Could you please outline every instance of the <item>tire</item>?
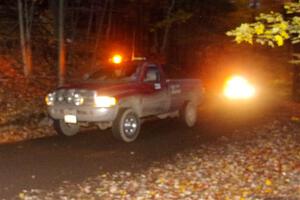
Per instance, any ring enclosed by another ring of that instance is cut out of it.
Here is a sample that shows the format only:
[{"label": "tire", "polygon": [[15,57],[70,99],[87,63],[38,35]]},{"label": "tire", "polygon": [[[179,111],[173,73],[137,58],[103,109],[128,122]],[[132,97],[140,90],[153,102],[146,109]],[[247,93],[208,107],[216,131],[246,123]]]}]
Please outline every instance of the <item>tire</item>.
[{"label": "tire", "polygon": [[181,111],[180,112],[180,117],[183,123],[188,127],[194,127],[197,122],[197,107],[194,103],[190,102],[187,102],[183,107]]},{"label": "tire", "polygon": [[66,136],[72,136],[76,135],[79,131],[80,130],[80,126],[76,124],[68,124],[66,123],[62,120],[54,120],[54,123],[53,124],[54,128],[59,135]]},{"label": "tire", "polygon": [[113,135],[116,139],[121,140],[125,142],[133,142],[138,136],[140,131],[141,123],[139,118],[135,112],[130,109],[121,109],[113,123],[112,130]]}]

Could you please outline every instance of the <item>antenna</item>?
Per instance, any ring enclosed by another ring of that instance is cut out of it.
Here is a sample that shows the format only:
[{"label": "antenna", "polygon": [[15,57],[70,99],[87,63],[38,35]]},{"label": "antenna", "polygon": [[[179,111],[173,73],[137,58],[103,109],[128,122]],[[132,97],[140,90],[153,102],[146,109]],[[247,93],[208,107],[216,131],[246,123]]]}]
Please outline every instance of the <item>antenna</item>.
[{"label": "antenna", "polygon": [[134,60],[135,58],[135,48],[136,36],[136,32],[134,29],[133,34],[132,47],[132,51],[131,60]]}]

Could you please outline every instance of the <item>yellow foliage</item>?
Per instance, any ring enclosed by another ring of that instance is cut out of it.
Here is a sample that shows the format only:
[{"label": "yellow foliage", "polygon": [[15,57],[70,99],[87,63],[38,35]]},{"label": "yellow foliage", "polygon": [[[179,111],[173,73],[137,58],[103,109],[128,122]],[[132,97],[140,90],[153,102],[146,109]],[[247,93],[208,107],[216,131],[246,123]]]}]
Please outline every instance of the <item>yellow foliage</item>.
[{"label": "yellow foliage", "polygon": [[[284,41],[291,38],[292,42],[295,42],[295,37],[300,43],[300,19],[294,17],[292,22],[284,20],[283,15],[280,13],[271,12],[267,14],[262,13],[256,18],[256,23],[244,23],[235,29],[228,32],[227,31],[227,35],[235,37],[235,41],[238,43],[245,42],[252,44],[253,40],[258,43],[263,45],[267,45],[272,47],[284,45]],[[296,37],[295,34],[299,34],[299,37]],[[299,5],[300,7],[300,2]]]},{"label": "yellow foliage", "polygon": [[243,197],[247,197],[249,193],[248,191],[243,191],[242,196]]},{"label": "yellow foliage", "polygon": [[260,23],[259,25],[255,27],[255,31],[257,35],[263,34],[265,29],[265,26],[264,25]]},{"label": "yellow foliage", "polygon": [[272,185],[272,181],[269,179],[267,179],[266,178],[265,183],[267,186],[271,186]]},{"label": "yellow foliage", "polygon": [[282,46],[284,44],[283,39],[284,38],[280,35],[276,35],[275,37],[275,41],[276,41],[278,46]]},{"label": "yellow foliage", "polygon": [[271,188],[267,188],[267,190],[266,188],[264,192],[267,193],[272,193],[272,189]]},{"label": "yellow foliage", "polygon": [[184,193],[186,191],[186,187],[184,185],[180,185],[180,188],[179,189],[181,193]]},{"label": "yellow foliage", "polygon": [[123,196],[127,195],[127,192],[125,190],[121,190],[120,193],[121,196]]},{"label": "yellow foliage", "polygon": [[21,199],[25,199],[25,194],[23,193],[19,193],[19,198]]},{"label": "yellow foliage", "polygon": [[289,36],[286,31],[282,31],[281,34],[281,35],[284,39],[288,39],[289,37]]},{"label": "yellow foliage", "polygon": [[289,25],[285,22],[281,22],[279,25],[280,29],[287,30],[288,26]]}]

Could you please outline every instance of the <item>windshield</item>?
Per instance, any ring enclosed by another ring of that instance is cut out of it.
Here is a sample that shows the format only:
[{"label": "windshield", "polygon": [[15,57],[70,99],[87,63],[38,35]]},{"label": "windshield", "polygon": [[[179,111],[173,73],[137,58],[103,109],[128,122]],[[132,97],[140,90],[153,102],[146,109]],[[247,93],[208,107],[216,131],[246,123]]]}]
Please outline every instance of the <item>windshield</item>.
[{"label": "windshield", "polygon": [[120,65],[116,65],[100,66],[98,70],[93,73],[89,76],[88,81],[136,81],[138,78],[140,73],[140,69],[139,65],[135,64],[122,64]]}]

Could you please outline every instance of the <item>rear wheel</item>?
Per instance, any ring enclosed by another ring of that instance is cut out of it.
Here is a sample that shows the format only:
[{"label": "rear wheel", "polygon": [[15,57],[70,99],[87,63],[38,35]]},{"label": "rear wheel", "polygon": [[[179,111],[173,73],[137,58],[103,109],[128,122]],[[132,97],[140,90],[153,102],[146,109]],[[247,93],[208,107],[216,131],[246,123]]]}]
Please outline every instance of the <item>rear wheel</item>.
[{"label": "rear wheel", "polygon": [[120,111],[117,117],[113,123],[112,129],[113,135],[115,138],[121,140],[125,142],[132,142],[138,137],[140,130],[141,123],[139,118],[135,112],[130,109],[124,109]]},{"label": "rear wheel", "polygon": [[79,132],[80,128],[81,127],[77,124],[68,124],[66,123],[62,120],[54,120],[54,128],[59,135],[69,136],[73,136],[77,134]]},{"label": "rear wheel", "polygon": [[187,102],[181,111],[180,114],[181,119],[187,127],[191,127],[195,126],[195,125],[197,121],[197,107],[194,103],[190,102]]}]

